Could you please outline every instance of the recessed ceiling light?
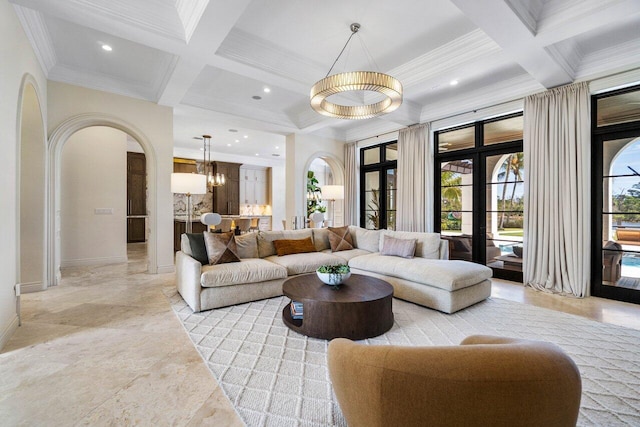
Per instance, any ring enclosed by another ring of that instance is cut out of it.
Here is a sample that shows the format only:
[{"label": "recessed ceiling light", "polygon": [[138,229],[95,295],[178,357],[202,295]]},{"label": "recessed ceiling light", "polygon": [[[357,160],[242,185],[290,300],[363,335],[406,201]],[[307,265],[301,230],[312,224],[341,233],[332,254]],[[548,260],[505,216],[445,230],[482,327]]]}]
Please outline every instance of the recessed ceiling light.
[{"label": "recessed ceiling light", "polygon": [[230,145],[232,144],[227,144],[228,147],[232,146]]},{"label": "recessed ceiling light", "polygon": [[102,44],[102,49],[109,52],[113,50],[111,46],[106,44]]},{"label": "recessed ceiling light", "polygon": [[236,129],[228,129],[228,131],[233,133],[237,133],[239,131]]},{"label": "recessed ceiling light", "polygon": [[239,141],[240,140],[236,139],[235,142],[238,143]]},{"label": "recessed ceiling light", "polygon": [[275,146],[275,149],[279,149],[279,146]]},{"label": "recessed ceiling light", "polygon": [[264,87],[264,89],[263,89],[265,93],[270,93],[271,89],[268,87]]},{"label": "recessed ceiling light", "polygon": [[259,156],[259,153],[256,153],[255,156]]},{"label": "recessed ceiling light", "polygon": [[451,86],[454,86],[458,84],[459,83],[458,80],[452,80],[450,83]]},{"label": "recessed ceiling light", "polygon": [[263,98],[260,96],[254,95],[256,96],[252,96],[252,99],[256,100],[260,100]]},{"label": "recessed ceiling light", "polygon": [[244,135],[244,137],[246,140],[249,136],[248,135]]}]

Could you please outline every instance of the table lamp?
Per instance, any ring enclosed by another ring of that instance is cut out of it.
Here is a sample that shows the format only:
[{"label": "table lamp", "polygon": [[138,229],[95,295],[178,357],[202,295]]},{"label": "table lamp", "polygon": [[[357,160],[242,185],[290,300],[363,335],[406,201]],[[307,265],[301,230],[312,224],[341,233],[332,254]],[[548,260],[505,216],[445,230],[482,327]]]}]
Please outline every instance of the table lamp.
[{"label": "table lamp", "polygon": [[192,218],[191,195],[194,194],[206,194],[207,190],[207,177],[201,174],[187,173],[171,173],[171,189],[172,193],[182,194],[186,194],[187,198],[187,210],[188,214],[187,219],[186,230],[187,234],[192,232]]}]

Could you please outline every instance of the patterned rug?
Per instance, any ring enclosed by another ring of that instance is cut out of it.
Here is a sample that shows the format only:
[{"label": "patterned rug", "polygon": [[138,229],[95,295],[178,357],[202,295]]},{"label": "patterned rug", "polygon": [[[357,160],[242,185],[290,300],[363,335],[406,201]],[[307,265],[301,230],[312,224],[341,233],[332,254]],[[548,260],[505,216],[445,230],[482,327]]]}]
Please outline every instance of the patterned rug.
[{"label": "patterned rug", "polygon": [[[196,347],[244,422],[249,426],[342,426],[346,425],[331,389],[326,362],[327,341],[306,337],[288,329],[281,320],[281,312],[288,299],[281,297],[194,314],[177,293],[169,296],[174,310]],[[557,344],[573,358],[581,371],[583,390],[578,426],[640,425],[640,331],[605,324],[558,312],[495,298],[490,299],[452,315],[448,315],[399,300],[393,300],[395,324],[386,334],[364,341],[372,345],[384,344],[422,346],[458,344],[465,336],[476,334],[486,334],[549,341]]]}]

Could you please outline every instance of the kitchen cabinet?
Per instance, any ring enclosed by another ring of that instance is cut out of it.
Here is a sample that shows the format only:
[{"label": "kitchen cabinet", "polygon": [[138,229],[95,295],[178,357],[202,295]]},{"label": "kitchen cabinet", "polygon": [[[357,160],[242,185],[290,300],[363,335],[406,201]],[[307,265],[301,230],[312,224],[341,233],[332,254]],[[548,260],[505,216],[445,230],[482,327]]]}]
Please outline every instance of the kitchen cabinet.
[{"label": "kitchen cabinet", "polygon": [[269,204],[268,189],[268,171],[265,169],[261,169],[241,168],[241,173],[240,200],[242,204],[249,205],[265,205]]},{"label": "kitchen cabinet", "polygon": [[224,162],[213,162],[213,169],[214,173],[220,173],[225,175],[225,185],[214,187],[213,192],[213,208],[214,212],[224,215],[239,215],[240,211],[240,164]]},{"label": "kitchen cabinet", "polygon": [[142,242],[146,240],[145,226],[146,206],[146,158],[144,153],[127,152],[127,243]]},{"label": "kitchen cabinet", "polygon": [[196,160],[179,158],[174,158],[173,165],[173,173],[198,173]]}]

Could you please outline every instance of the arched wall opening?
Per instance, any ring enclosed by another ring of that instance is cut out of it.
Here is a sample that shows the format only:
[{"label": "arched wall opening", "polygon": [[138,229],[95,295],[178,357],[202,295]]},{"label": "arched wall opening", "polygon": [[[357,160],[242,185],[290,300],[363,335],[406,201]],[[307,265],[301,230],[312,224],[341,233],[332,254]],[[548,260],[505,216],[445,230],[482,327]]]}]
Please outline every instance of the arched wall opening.
[{"label": "arched wall opening", "polygon": [[[327,181],[321,185],[344,185],[345,180],[344,175],[344,168],[342,162],[331,153],[323,152],[316,152],[308,159],[305,165],[304,170],[303,182],[306,184],[309,171],[313,171],[315,166],[316,168],[324,162],[327,166],[328,170],[322,178]],[[334,222],[331,226],[342,226],[344,223],[344,200],[337,200],[332,204],[326,201],[323,202],[323,205],[328,207],[325,213],[325,220],[330,221],[335,217]],[[304,189],[305,193],[303,199],[305,204],[303,212],[307,213],[307,193],[305,184]]]},{"label": "arched wall opening", "polygon": [[46,193],[45,179],[46,175],[46,148],[44,116],[36,83],[32,76],[26,74],[22,83],[20,100],[21,104],[18,110],[18,187],[16,206],[17,212],[17,246],[16,250],[17,258],[17,281],[20,285],[21,292],[34,292],[46,289],[47,283],[45,276],[46,248],[46,217],[45,213]]},{"label": "arched wall opening", "polygon": [[68,119],[59,125],[51,134],[48,159],[49,167],[49,201],[47,209],[50,223],[54,224],[49,233],[49,246],[47,267],[47,274],[51,284],[58,284],[60,280],[61,254],[61,202],[62,152],[65,144],[75,133],[84,129],[98,126],[116,129],[129,135],[139,143],[145,153],[147,170],[148,195],[147,204],[149,216],[147,226],[149,230],[149,235],[147,248],[148,264],[148,273],[154,273],[158,272],[157,255],[158,248],[157,231],[157,188],[156,184],[157,166],[157,159],[153,148],[149,140],[141,131],[131,124],[117,117],[103,114],[93,114],[82,114]]}]

